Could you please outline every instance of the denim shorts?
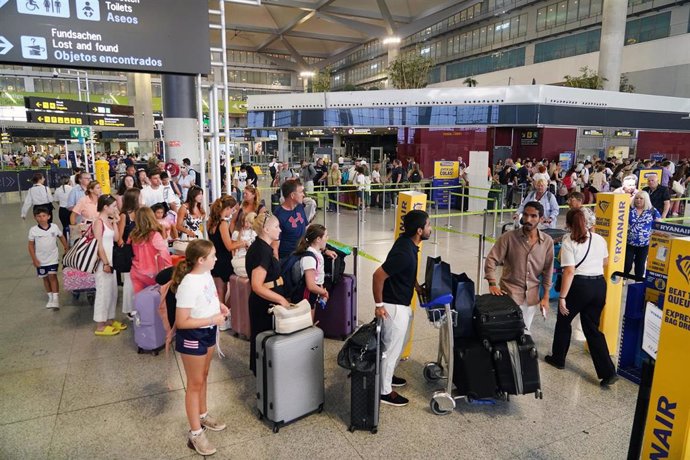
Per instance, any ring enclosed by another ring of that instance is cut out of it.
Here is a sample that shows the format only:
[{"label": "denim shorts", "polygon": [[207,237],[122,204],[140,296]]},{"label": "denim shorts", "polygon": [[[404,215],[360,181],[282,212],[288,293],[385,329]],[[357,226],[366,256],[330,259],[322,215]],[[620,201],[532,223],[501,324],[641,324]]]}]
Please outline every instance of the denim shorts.
[{"label": "denim shorts", "polygon": [[191,355],[203,356],[207,354],[208,348],[212,347],[216,345],[216,335],[217,325],[210,328],[184,329],[178,329],[176,332],[176,345],[175,350],[180,353]]}]

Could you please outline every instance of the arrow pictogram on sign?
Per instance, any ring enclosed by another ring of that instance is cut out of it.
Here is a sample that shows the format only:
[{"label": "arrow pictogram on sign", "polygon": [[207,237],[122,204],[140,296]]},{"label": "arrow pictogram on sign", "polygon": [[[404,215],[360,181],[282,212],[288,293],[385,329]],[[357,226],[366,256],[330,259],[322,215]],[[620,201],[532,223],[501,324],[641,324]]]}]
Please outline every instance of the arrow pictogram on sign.
[{"label": "arrow pictogram on sign", "polygon": [[0,55],[4,55],[8,53],[14,46],[4,36],[0,36]]}]

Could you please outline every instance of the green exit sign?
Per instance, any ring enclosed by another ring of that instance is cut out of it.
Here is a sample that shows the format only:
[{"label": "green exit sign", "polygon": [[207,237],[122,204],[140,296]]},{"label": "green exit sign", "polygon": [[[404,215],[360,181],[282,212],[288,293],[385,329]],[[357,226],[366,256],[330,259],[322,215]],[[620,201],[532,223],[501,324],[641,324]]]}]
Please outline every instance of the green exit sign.
[{"label": "green exit sign", "polygon": [[71,138],[86,138],[86,139],[90,138],[91,134],[91,127],[71,126],[70,129],[70,134]]}]

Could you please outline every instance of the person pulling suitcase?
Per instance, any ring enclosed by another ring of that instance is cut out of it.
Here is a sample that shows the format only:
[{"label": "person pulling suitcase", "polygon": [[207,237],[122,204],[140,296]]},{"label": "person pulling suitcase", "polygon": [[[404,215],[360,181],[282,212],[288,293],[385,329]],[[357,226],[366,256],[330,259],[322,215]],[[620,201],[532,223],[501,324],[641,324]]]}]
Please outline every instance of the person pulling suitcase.
[{"label": "person pulling suitcase", "polygon": [[392,387],[403,387],[406,383],[405,379],[395,376],[394,371],[401,355],[411,315],[410,305],[415,291],[422,292],[416,278],[419,259],[419,244],[430,237],[431,229],[428,213],[420,210],[412,210],[403,217],[404,232],[395,242],[384,263],[373,273],[373,294],[375,302],[375,316],[383,320],[381,340],[387,354],[382,361],[381,374],[381,402],[395,406],[404,406],[408,404],[408,399],[393,391]]}]

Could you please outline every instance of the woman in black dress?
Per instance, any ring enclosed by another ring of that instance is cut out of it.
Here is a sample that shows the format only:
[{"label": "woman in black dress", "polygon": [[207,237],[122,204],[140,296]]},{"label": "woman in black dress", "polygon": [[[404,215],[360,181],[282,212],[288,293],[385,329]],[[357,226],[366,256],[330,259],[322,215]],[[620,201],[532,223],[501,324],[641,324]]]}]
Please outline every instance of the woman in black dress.
[{"label": "woman in black dress", "polygon": [[255,341],[257,334],[272,328],[272,318],[268,311],[271,304],[276,304],[288,306],[289,302],[282,294],[283,281],[280,275],[281,271],[279,261],[275,256],[271,244],[280,238],[280,226],[277,218],[269,213],[261,213],[254,221],[253,228],[256,233],[257,237],[248,250],[246,257],[246,267],[251,286],[251,293],[249,297],[249,315],[251,331],[250,342],[250,369],[256,376],[255,361],[256,350]]},{"label": "woman in black dress", "polygon": [[233,272],[233,268],[231,263],[232,255],[232,251],[247,244],[243,241],[232,241],[229,223],[233,214],[237,209],[237,203],[235,198],[228,195],[224,195],[218,199],[211,205],[208,226],[208,232],[209,240],[213,243],[216,250],[216,262],[214,267],[211,272],[221,303],[225,302],[228,281]]}]

